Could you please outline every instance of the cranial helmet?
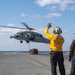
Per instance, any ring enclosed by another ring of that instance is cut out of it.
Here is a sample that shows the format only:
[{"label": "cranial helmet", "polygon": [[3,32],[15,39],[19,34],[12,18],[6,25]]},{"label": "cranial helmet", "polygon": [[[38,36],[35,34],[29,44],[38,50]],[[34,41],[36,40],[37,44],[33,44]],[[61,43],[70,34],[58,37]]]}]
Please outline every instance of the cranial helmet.
[{"label": "cranial helmet", "polygon": [[58,26],[55,27],[53,32],[56,34],[61,34],[62,32],[61,28]]},{"label": "cranial helmet", "polygon": [[75,37],[75,32],[74,34],[74,39]]}]

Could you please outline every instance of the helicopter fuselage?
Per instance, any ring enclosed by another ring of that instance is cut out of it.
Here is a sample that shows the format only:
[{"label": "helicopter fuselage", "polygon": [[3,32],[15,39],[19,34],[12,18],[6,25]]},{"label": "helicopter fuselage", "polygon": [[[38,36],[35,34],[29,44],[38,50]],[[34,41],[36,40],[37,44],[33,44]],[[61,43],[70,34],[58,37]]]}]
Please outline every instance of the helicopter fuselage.
[{"label": "helicopter fuselage", "polygon": [[28,31],[22,31],[24,32],[19,32],[15,34],[12,36],[9,37],[16,39],[21,41],[19,42],[22,43],[24,41],[28,42],[26,43],[32,42],[45,43],[49,44],[49,40],[41,35],[40,33],[34,32],[30,31],[32,32]]},{"label": "helicopter fuselage", "polygon": [[24,41],[28,42],[26,43],[33,42],[45,43],[49,44],[50,40],[49,42],[49,39],[46,38],[41,35],[40,33],[34,32],[31,30],[35,30],[35,29],[28,26],[25,22],[21,22],[21,24],[22,24],[27,28],[22,28],[10,26],[6,26],[0,25],[0,27],[11,28],[16,29],[20,29],[24,30],[22,29],[26,30],[25,29],[29,31],[26,31],[18,32],[12,36],[10,36],[10,38],[14,38],[15,39],[20,40],[20,43],[24,43],[22,42]]}]

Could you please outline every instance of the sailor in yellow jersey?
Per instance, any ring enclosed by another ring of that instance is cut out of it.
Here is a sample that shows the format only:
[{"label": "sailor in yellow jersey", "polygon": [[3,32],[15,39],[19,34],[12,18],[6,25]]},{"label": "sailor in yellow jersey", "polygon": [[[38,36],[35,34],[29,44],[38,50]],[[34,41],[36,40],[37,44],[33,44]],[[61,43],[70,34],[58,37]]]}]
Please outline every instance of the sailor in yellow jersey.
[{"label": "sailor in yellow jersey", "polygon": [[50,41],[50,51],[51,49],[50,55],[51,65],[51,69],[52,75],[57,75],[56,69],[57,65],[58,62],[59,70],[61,75],[67,75],[65,73],[64,60],[62,49],[63,44],[65,40],[64,39],[60,34],[62,33],[62,31],[60,27],[58,26],[55,27],[53,32],[55,33],[53,34],[49,33],[49,28],[51,27],[51,23],[48,23],[47,28],[45,30],[45,35]]}]

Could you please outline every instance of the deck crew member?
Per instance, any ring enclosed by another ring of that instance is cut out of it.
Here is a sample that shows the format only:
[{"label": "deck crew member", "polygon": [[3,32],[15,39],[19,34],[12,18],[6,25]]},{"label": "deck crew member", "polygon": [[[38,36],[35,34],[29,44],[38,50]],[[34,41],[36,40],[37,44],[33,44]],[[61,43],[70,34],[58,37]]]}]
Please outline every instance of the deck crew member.
[{"label": "deck crew member", "polygon": [[51,26],[51,23],[48,23],[47,28],[45,30],[45,35],[50,41],[50,51],[51,49],[50,55],[51,67],[51,71],[52,75],[57,75],[56,69],[57,65],[58,62],[59,70],[61,75],[65,75],[65,70],[64,63],[64,59],[62,49],[63,44],[65,40],[64,39],[60,34],[62,33],[62,31],[60,27],[58,26],[55,27],[53,32],[55,33],[53,34],[49,33],[49,30]]},{"label": "deck crew member", "polygon": [[71,44],[69,54],[69,61],[71,61],[71,68],[70,75],[75,75],[75,32],[74,34],[74,38]]}]

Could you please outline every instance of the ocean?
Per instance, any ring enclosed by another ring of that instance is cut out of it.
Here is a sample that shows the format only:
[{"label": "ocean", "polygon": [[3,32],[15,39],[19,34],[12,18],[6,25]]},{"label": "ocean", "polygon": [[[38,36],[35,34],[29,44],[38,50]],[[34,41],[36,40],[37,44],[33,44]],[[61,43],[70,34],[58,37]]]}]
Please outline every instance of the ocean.
[{"label": "ocean", "polygon": [[[29,53],[29,51],[0,51],[1,54],[1,52],[6,53]],[[50,54],[50,51],[38,51],[38,54]],[[63,51],[64,53],[68,53],[70,51]]]}]

